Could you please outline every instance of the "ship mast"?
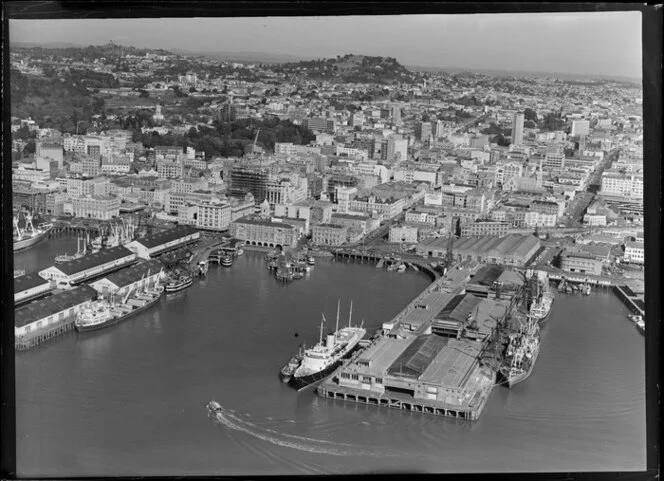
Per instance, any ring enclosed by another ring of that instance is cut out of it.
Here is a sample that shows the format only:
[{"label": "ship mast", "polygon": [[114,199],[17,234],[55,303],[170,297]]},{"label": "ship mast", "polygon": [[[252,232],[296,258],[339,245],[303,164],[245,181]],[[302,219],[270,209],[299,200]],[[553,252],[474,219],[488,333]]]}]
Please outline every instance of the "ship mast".
[{"label": "ship mast", "polygon": [[324,321],[325,321],[324,315],[323,313],[320,328],[319,344],[322,344],[322,340],[323,326]]},{"label": "ship mast", "polygon": [[338,305],[336,321],[335,332],[335,341],[339,327],[338,329],[339,322],[340,308],[340,298],[338,301]]},{"label": "ship mast", "polygon": [[349,318],[348,325],[349,329],[351,327],[352,311],[352,301],[351,299],[350,307]]}]

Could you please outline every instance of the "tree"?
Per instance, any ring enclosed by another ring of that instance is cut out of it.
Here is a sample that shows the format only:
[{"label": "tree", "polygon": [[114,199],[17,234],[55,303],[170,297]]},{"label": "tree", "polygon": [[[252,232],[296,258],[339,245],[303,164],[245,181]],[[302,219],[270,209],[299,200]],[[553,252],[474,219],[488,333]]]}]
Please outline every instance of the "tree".
[{"label": "tree", "polygon": [[524,111],[524,118],[527,122],[529,120],[537,123],[538,119],[537,112],[530,108],[526,108]]},{"label": "tree", "polygon": [[143,89],[139,89],[139,98],[147,98],[149,97],[149,93],[145,90]]}]

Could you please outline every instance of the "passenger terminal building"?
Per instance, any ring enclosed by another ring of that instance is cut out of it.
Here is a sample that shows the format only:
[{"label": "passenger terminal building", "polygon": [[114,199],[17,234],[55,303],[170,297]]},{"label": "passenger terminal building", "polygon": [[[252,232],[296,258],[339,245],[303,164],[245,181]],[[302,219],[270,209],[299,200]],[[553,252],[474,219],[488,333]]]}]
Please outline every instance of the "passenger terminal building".
[{"label": "passenger terminal building", "polygon": [[[434,283],[393,320],[383,324],[384,334],[317,388],[322,396],[467,419],[477,419],[495,382],[495,372],[482,365],[481,360],[488,343],[493,337],[499,322],[506,318],[513,307],[523,280],[518,274],[510,273],[499,266],[483,266],[477,271],[453,270],[445,277]],[[477,296],[467,291],[473,285],[484,286],[488,281],[491,285],[492,295]],[[501,290],[503,285],[509,285],[509,289]]]}]

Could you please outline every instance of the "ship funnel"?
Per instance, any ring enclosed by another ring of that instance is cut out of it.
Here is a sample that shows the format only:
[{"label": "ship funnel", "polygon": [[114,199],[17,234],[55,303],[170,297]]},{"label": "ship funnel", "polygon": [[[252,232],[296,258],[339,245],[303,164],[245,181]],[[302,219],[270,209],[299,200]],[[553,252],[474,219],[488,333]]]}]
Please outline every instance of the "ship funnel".
[{"label": "ship funnel", "polygon": [[326,347],[331,348],[334,346],[335,340],[335,335],[333,334],[328,334],[326,338]]}]

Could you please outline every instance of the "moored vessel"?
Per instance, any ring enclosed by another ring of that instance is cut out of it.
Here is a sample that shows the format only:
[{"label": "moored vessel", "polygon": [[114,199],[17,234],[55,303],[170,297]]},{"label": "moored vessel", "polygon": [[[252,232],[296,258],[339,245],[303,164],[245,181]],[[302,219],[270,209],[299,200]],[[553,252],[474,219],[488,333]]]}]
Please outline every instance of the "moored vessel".
[{"label": "moored vessel", "polygon": [[509,388],[527,379],[531,374],[538,356],[540,348],[539,326],[536,320],[528,315],[526,324],[522,324],[520,331],[510,335],[503,363],[498,371],[499,380],[501,384],[505,384]]},{"label": "moored vessel", "polygon": [[542,278],[533,279],[536,284],[536,291],[532,302],[530,306],[529,313],[530,317],[541,323],[546,321],[549,316],[555,296],[549,285],[548,275],[545,272]]},{"label": "moored vessel", "polygon": [[52,228],[52,224],[46,223],[40,224],[36,227],[34,226],[32,221],[33,217],[31,213],[24,213],[25,221],[25,227],[21,228],[19,225],[19,220],[18,216],[14,216],[13,221],[14,230],[13,233],[13,251],[16,252],[33,246],[47,238]]},{"label": "moored vessel", "polygon": [[183,290],[187,288],[193,284],[193,278],[185,275],[180,276],[171,280],[166,283],[165,288],[166,293],[174,293]]},{"label": "moored vessel", "polygon": [[363,327],[353,327],[351,323],[352,315],[352,302],[351,302],[348,326],[338,330],[340,304],[338,304],[336,331],[327,335],[324,342],[323,337],[323,328],[325,320],[324,314],[322,317],[319,342],[312,348],[304,350],[301,362],[293,374],[289,384],[299,391],[322,380],[339,367],[344,359],[352,353],[367,332]]},{"label": "moored vessel", "polygon": [[225,267],[229,267],[232,266],[233,262],[233,260],[232,256],[228,255],[223,255],[220,259],[220,264]]},{"label": "moored vessel", "polygon": [[284,383],[289,383],[293,375],[302,362],[304,348],[302,345],[299,349],[297,354],[292,357],[288,362],[281,370],[279,376],[280,380]]},{"label": "moored vessel", "polygon": [[111,294],[110,299],[101,299],[94,301],[90,301],[86,307],[79,313],[75,321],[74,326],[77,331],[82,332],[96,330],[110,326],[122,321],[149,308],[155,304],[160,300],[164,287],[159,285],[156,285],[151,288],[147,287],[133,294],[130,290],[120,303],[115,301],[115,297]]}]

